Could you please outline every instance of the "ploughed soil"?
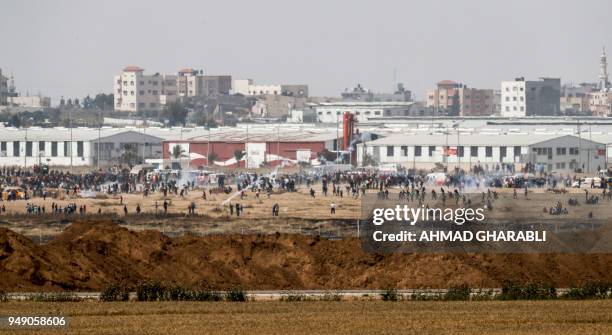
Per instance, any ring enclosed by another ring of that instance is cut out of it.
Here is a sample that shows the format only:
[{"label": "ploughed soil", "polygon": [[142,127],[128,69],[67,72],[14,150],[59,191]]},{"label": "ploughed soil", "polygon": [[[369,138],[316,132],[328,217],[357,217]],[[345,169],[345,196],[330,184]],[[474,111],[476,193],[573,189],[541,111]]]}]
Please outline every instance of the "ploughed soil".
[{"label": "ploughed soil", "polygon": [[47,244],[37,245],[27,238],[8,229],[0,228],[0,290],[9,291],[71,290],[80,291],[99,291],[110,283],[121,282],[133,287],[140,281],[152,279],[189,286],[204,285],[220,289],[241,286],[246,289],[374,289],[391,287],[406,288],[446,288],[452,285],[466,283],[473,287],[499,287],[504,280],[549,282],[559,287],[567,287],[594,280],[612,281],[612,254],[393,254],[381,255],[364,253],[359,239],[328,240],[317,237],[291,234],[190,236],[170,238],[156,231],[130,231],[111,222],[74,222]]}]

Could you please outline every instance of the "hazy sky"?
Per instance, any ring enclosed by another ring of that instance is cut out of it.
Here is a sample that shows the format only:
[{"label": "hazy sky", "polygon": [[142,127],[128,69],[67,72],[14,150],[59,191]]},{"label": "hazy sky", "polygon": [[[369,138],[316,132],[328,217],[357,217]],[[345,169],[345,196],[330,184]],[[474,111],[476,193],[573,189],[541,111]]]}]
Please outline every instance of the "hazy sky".
[{"label": "hazy sky", "polygon": [[235,78],[252,78],[258,83],[305,83],[310,85],[311,95],[336,95],[358,82],[375,91],[392,90],[394,67],[399,80],[419,98],[440,79],[452,79],[478,88],[499,88],[501,80],[517,77],[559,76],[565,82],[597,81],[599,57],[603,44],[612,50],[612,1],[490,1],[317,1],[175,1],[32,1],[0,0],[0,67],[6,73],[14,73],[19,91],[49,95],[56,101],[60,96],[81,98],[87,94],[112,91],[113,77],[126,65],[138,65],[150,72],[174,73],[182,67],[202,68],[207,74],[230,74]]}]

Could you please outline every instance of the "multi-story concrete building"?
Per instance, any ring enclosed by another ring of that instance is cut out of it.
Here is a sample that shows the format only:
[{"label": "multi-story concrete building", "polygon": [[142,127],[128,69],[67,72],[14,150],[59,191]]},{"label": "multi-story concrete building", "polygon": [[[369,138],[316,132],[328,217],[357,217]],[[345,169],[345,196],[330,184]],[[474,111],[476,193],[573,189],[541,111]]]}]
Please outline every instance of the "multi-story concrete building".
[{"label": "multi-story concrete building", "polygon": [[233,89],[234,93],[251,96],[266,95],[280,95],[298,97],[308,97],[308,85],[281,84],[263,85],[255,85],[252,79],[238,79],[233,81]]},{"label": "multi-story concrete building", "polygon": [[592,112],[594,116],[598,116],[602,117],[607,116],[612,116],[612,91],[608,90],[603,91],[598,91],[590,93],[588,97],[589,103],[589,110]]},{"label": "multi-story concrete building", "polygon": [[346,101],[354,101],[377,102],[408,102],[412,101],[411,91],[405,89],[402,83],[398,83],[397,90],[393,93],[375,93],[369,90],[366,90],[359,84],[354,88],[351,91],[347,90],[341,93],[342,99]]},{"label": "multi-story concrete building", "polygon": [[51,98],[42,96],[8,96],[6,99],[6,104],[10,106],[24,107],[41,108],[46,108],[51,107]]},{"label": "multi-story concrete building", "polygon": [[231,76],[227,75],[204,75],[202,70],[195,70],[191,68],[184,68],[179,71],[177,78],[178,95],[182,97],[213,96],[217,96],[221,94],[229,94],[230,92],[232,83]]},{"label": "multi-story concrete building", "polygon": [[449,80],[444,80],[437,83],[437,88],[427,92],[427,107],[434,107],[440,115],[461,116],[481,116],[492,115],[494,111],[494,101],[495,95],[493,90],[487,89],[481,89],[469,88],[462,84]]},{"label": "multi-story concrete building", "polygon": [[560,115],[560,93],[561,87],[559,78],[542,78],[538,81],[526,81],[522,76],[512,81],[502,81],[501,85],[502,97],[502,105],[501,116],[510,117],[517,117],[538,115],[545,116],[555,116]]},{"label": "multi-story concrete building", "polygon": [[150,75],[144,75],[144,69],[136,66],[129,66],[124,68],[121,75],[115,76],[114,81],[114,106],[115,110],[128,112],[149,111],[158,111],[171,102],[175,101],[178,97],[177,88],[177,75],[165,75],[157,73]]},{"label": "multi-story concrete building", "polygon": [[576,114],[590,111],[590,101],[589,97],[590,93],[597,90],[598,84],[594,83],[581,83],[578,85],[563,85],[561,88],[560,107],[562,114]]}]

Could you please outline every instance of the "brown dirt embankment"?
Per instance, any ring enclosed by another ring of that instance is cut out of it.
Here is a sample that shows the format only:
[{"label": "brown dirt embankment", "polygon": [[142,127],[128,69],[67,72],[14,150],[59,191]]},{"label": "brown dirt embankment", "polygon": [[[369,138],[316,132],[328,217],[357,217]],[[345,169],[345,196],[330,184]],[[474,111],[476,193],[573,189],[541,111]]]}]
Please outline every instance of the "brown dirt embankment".
[{"label": "brown dirt embankment", "polygon": [[48,244],[38,246],[25,237],[7,229],[0,228],[0,290],[12,291],[65,290],[96,291],[113,282],[124,282],[132,286],[142,280],[153,279],[190,286],[204,284],[221,289],[240,285],[246,289],[374,289],[394,286],[401,288],[445,288],[455,284],[466,283],[474,287],[499,287],[504,280],[550,282],[559,287],[566,287],[593,280],[612,281],[612,254],[516,254],[512,255],[490,254],[402,254],[376,255],[363,252],[359,239],[327,240],[309,236],[281,234],[269,235],[224,235],[201,237],[190,236],[169,238],[156,231],[133,232],[110,222],[75,222]]}]

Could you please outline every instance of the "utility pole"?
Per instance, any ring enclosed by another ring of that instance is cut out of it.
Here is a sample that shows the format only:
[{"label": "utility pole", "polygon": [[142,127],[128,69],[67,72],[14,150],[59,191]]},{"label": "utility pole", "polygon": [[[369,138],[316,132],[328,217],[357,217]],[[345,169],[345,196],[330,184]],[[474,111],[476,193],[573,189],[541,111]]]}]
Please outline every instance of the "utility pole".
[{"label": "utility pole", "polygon": [[211,133],[210,122],[208,125],[208,135],[207,152],[207,167],[210,167],[210,152],[211,154],[210,145]]},{"label": "utility pole", "polygon": [[69,148],[70,162],[70,172],[73,173],[73,147],[72,149],[73,143],[73,134],[72,115],[72,111],[70,106],[69,109],[69,117],[70,137],[70,144]]},{"label": "utility pole", "polygon": [[27,124],[24,128],[25,130],[25,134],[24,143],[25,147],[24,158],[24,168],[28,167],[27,166],[27,130],[28,132]]},{"label": "utility pole", "polygon": [[[245,168],[248,168],[249,156],[248,146],[249,134],[249,125],[247,122],[246,126],[246,130],[245,149],[245,153],[246,157],[245,164]],[[238,164],[239,167],[239,162],[237,162]]]},{"label": "utility pole", "polygon": [[337,152],[336,162],[338,161],[339,157],[339,117],[337,114],[337,124],[336,131],[337,129],[336,146],[336,154]]}]

